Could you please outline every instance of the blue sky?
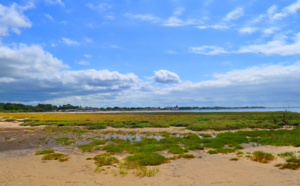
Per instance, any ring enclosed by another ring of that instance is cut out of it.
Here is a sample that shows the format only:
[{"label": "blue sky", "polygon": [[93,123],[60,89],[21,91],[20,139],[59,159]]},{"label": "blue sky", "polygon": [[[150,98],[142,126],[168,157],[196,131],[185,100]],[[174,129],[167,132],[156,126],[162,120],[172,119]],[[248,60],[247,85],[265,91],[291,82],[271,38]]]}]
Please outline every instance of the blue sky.
[{"label": "blue sky", "polygon": [[223,1],[211,0],[89,0],[21,0],[17,1],[1,0],[0,8],[0,102],[19,102],[27,104],[47,103],[58,104],[70,103],[75,105],[104,107],[111,106],[221,106],[300,106],[300,0],[259,1],[255,0],[227,0]]}]

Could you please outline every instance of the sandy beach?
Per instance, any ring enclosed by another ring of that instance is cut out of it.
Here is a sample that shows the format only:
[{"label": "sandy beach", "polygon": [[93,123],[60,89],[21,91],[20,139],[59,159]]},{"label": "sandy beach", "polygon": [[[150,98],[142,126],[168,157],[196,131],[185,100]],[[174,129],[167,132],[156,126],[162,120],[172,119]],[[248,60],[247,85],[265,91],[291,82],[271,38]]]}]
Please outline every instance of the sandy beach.
[{"label": "sandy beach", "polygon": [[[66,162],[62,162],[51,160],[41,160],[41,156],[34,155],[34,152],[43,148],[42,146],[27,145],[23,146],[21,142],[13,143],[19,139],[12,139],[8,142],[3,139],[5,135],[18,135],[23,137],[27,134],[32,136],[37,135],[39,129],[31,130],[18,126],[19,123],[11,124],[1,124],[0,135],[0,185],[12,186],[25,185],[103,185],[123,185],[127,186],[136,185],[180,185],[184,186],[189,185],[273,185],[300,185],[300,170],[281,170],[273,165],[279,163],[283,163],[284,159],[276,156],[275,160],[267,164],[255,162],[244,156],[237,161],[230,161],[230,158],[236,157],[235,153],[223,154],[209,154],[204,151],[197,150],[190,152],[198,157],[200,156],[203,158],[173,160],[167,163],[157,166],[160,170],[152,177],[138,177],[130,172],[125,176],[119,175],[117,167],[113,166],[107,167],[100,173],[94,171],[96,166],[93,160],[86,160],[87,157],[92,157],[101,152],[101,150],[84,153],[75,148],[66,148],[60,146],[54,149],[59,152],[62,151],[70,156],[70,160]],[[290,151],[295,152],[299,154],[300,148],[296,147],[252,146],[248,145],[242,152],[251,152],[259,150],[275,154]],[[15,144],[15,148],[9,147],[1,148],[6,143]],[[117,158],[122,159],[126,154],[119,154]]]}]

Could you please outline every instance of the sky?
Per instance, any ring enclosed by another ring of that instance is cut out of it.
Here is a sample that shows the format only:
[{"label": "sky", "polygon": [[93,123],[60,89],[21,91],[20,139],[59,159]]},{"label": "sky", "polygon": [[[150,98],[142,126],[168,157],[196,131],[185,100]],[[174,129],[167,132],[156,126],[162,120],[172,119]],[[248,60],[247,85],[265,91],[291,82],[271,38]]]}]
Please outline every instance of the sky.
[{"label": "sky", "polygon": [[1,0],[0,5],[0,102],[10,102],[28,104],[48,103],[58,105],[69,103],[75,105],[101,107],[109,107],[118,106],[125,107],[206,106],[248,106],[293,107],[300,106],[300,0],[282,0],[270,1],[248,0],[86,0]]}]

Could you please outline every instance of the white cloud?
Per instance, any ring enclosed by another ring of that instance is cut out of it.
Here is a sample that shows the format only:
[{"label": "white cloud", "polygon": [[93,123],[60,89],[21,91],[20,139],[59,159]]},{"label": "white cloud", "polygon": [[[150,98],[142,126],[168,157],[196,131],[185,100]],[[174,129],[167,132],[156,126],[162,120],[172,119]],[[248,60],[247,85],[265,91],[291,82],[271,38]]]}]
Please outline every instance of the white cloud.
[{"label": "white cloud", "polygon": [[28,6],[20,6],[15,3],[14,3],[7,7],[0,4],[0,36],[5,36],[9,35],[9,32],[13,32],[17,34],[19,34],[21,33],[20,28],[27,28],[32,26],[32,24],[28,18],[22,12],[34,6],[31,4],[26,5]]},{"label": "white cloud", "polygon": [[62,42],[68,45],[79,45],[81,44],[77,41],[66,38],[63,37],[61,40],[62,40]]},{"label": "white cloud", "polygon": [[52,4],[56,4],[60,5],[64,7],[66,5],[60,0],[46,0],[47,3]]},{"label": "white cloud", "polygon": [[53,22],[54,20],[52,16],[48,14],[44,14],[45,18],[46,17]]},{"label": "white cloud", "polygon": [[109,48],[117,49],[120,48],[118,45],[110,45]]},{"label": "white cloud", "polygon": [[91,4],[93,3],[89,3],[85,5],[87,6],[87,7],[91,9],[97,10],[97,11],[102,13],[103,12],[104,12],[109,9],[112,8],[112,5],[104,3],[101,3],[97,5]]},{"label": "white cloud", "polygon": [[85,37],[84,40],[86,43],[93,43],[93,39],[89,38],[90,37]]},{"label": "white cloud", "polygon": [[283,55],[283,56],[287,55],[291,55],[300,54],[300,33],[298,33],[294,39],[294,42],[292,43],[287,43],[283,40],[282,39],[278,39],[268,42],[265,44],[256,45],[252,45],[241,47],[241,49],[237,52],[240,53],[255,53],[272,54]]},{"label": "white cloud", "polygon": [[171,54],[176,54],[178,53],[172,50],[168,50],[167,52],[166,50],[166,53]]},{"label": "white cloud", "polygon": [[173,15],[178,16],[182,15],[182,14],[185,10],[185,8],[181,8],[183,7],[179,8],[173,12]]},{"label": "white cloud", "polygon": [[191,53],[207,55],[216,55],[230,53],[226,51],[225,52],[224,48],[216,46],[202,46],[200,47],[189,47],[189,52]]},{"label": "white cloud", "polygon": [[227,14],[225,18],[223,18],[224,21],[228,21],[232,20],[237,19],[243,15],[244,13],[244,12],[243,8],[237,8]]},{"label": "white cloud", "polygon": [[250,34],[256,32],[258,29],[254,27],[244,27],[238,30],[240,33],[245,33]]},{"label": "white cloud", "polygon": [[155,23],[159,23],[163,26],[174,27],[191,25],[195,25],[203,23],[203,21],[198,19],[186,19],[186,20],[178,18],[177,16],[172,16],[166,19],[164,19],[154,16],[150,14],[133,14],[127,13],[124,15],[135,19],[139,19],[145,21],[149,21]]},{"label": "white cloud", "polygon": [[91,64],[87,61],[83,60],[78,62],[77,63],[77,64],[82,65],[87,65]]},{"label": "white cloud", "polygon": [[200,30],[212,28],[213,29],[222,30],[227,29],[230,27],[224,24],[217,24],[215,25],[205,25],[197,26],[197,28],[202,29]]},{"label": "white cloud", "polygon": [[197,83],[193,83],[188,81],[173,85],[173,86],[155,90],[145,95],[141,96],[140,100],[147,98],[147,101],[151,103],[158,103],[166,105],[175,103],[181,105],[206,105],[210,106],[221,105],[227,106],[248,105],[282,106],[290,102],[295,104],[299,104],[300,100],[299,88],[300,84],[299,77],[300,79],[300,63],[297,63],[289,65],[284,65],[280,64],[274,65],[270,65],[254,66],[247,69],[234,70],[229,72],[220,74],[216,73],[213,80],[201,81]]},{"label": "white cloud", "polygon": [[152,77],[156,83],[167,84],[179,83],[181,81],[178,75],[172,72],[165,70],[160,70],[158,71],[154,71],[155,75]]},{"label": "white cloud", "polygon": [[175,27],[180,26],[193,25],[202,23],[203,22],[198,20],[192,19],[183,20],[173,16],[171,18],[170,16],[167,20],[163,21],[162,25],[164,26]]},{"label": "white cloud", "polygon": [[68,66],[63,64],[60,60],[54,57],[49,53],[44,51],[42,47],[38,45],[34,45],[28,46],[24,44],[19,44],[21,45],[11,48],[6,46],[0,45],[0,77],[13,78],[25,78],[28,76],[32,76],[36,74],[52,72],[51,73],[64,68],[68,68]]},{"label": "white cloud", "polygon": [[300,8],[300,0],[297,0],[296,2],[286,7],[284,7],[282,11],[273,15],[273,17],[276,21],[276,19],[280,19],[288,16],[291,14],[293,14],[297,12]]},{"label": "white cloud", "polygon": [[100,70],[93,70],[95,69],[75,71],[65,70],[69,67],[47,52],[43,50],[43,48],[37,45],[28,46],[21,44],[19,46],[12,48],[5,46],[0,46],[0,87],[1,85],[0,94],[1,100],[12,100],[17,96],[20,101],[47,100],[63,97],[94,94],[105,94],[112,97],[117,96],[114,94],[134,88],[140,80],[134,73],[122,74],[116,71]]},{"label": "white cloud", "polygon": [[124,15],[132,18],[139,19],[145,21],[149,21],[155,23],[161,22],[161,19],[150,14],[133,14],[127,13]]},{"label": "white cloud", "polygon": [[93,56],[89,54],[85,54],[84,57],[89,58],[91,58]]}]

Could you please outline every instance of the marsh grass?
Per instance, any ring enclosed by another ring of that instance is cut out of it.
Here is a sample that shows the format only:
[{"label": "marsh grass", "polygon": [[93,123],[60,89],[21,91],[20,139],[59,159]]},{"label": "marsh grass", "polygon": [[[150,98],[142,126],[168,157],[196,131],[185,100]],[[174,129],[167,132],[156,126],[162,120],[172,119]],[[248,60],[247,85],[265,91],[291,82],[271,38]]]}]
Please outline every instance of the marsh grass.
[{"label": "marsh grass", "polygon": [[95,164],[97,165],[96,171],[97,171],[100,169],[98,168],[106,165],[113,165],[115,163],[119,163],[119,160],[115,157],[108,153],[101,153],[103,154],[96,155],[93,159],[95,160]]},{"label": "marsh grass", "polygon": [[239,151],[235,154],[239,157],[242,157],[244,153],[241,151]]},{"label": "marsh grass", "polygon": [[70,145],[76,143],[75,141],[71,140],[72,139],[66,136],[64,137],[59,137],[55,138],[55,139],[58,145],[59,144]]},{"label": "marsh grass", "polygon": [[139,167],[133,172],[136,176],[143,177],[147,176],[150,177],[154,176],[155,174],[159,172],[159,168],[153,167],[150,168],[148,167],[141,166]]},{"label": "marsh grass", "polygon": [[[192,154],[179,154],[181,155],[177,155],[176,158],[177,159],[183,158],[188,159],[192,159],[196,157]],[[201,158],[202,158],[202,157],[201,156]]]},{"label": "marsh grass", "polygon": [[108,140],[106,139],[102,139],[104,140],[95,140],[90,143],[76,146],[78,148],[83,152],[91,152],[93,148],[97,146],[97,145],[101,145],[105,144]]},{"label": "marsh grass", "polygon": [[35,154],[36,155],[43,155],[52,153],[56,152],[53,150],[55,149],[47,148],[45,149],[44,149],[40,151],[36,151]]},{"label": "marsh grass", "polygon": [[240,159],[238,158],[230,158],[231,161],[238,161]]},{"label": "marsh grass", "polygon": [[277,164],[275,166],[280,168],[281,169],[289,169],[296,170],[300,168],[300,157],[298,157],[294,154],[296,153],[290,152],[282,152],[284,153],[280,153],[277,155],[283,158],[285,158],[286,162],[287,163]]},{"label": "marsh grass", "polygon": [[262,163],[269,163],[269,162],[274,160],[275,158],[271,153],[267,153],[262,151],[255,151],[251,154],[253,155],[250,157],[251,160],[256,161]]},{"label": "marsh grass", "polygon": [[128,128],[157,127],[167,127],[172,126],[179,127],[185,127],[195,131],[210,130],[208,129],[217,130],[227,130],[247,128],[276,129],[286,125],[291,126],[299,126],[300,114],[291,112],[227,112],[195,113],[185,112],[177,113],[173,112],[167,113],[161,113],[107,113],[103,114],[95,113],[19,113],[1,113],[2,116],[11,120],[22,118],[28,118],[26,122],[22,125],[28,125],[35,126],[39,125],[60,126],[83,126],[90,129],[101,129],[107,126],[119,128],[121,127]]},{"label": "marsh grass", "polygon": [[51,153],[44,155],[42,158],[42,160],[59,160],[60,162],[64,162],[69,160],[71,158],[67,155],[62,153]]},{"label": "marsh grass", "polygon": [[281,153],[278,153],[277,155],[283,158],[289,157],[293,157],[294,156],[294,152],[285,152]]},{"label": "marsh grass", "polygon": [[159,165],[168,162],[168,158],[167,158],[160,154],[156,153],[139,153],[141,154],[136,154],[130,155],[126,157],[125,158],[125,163],[128,168],[135,168],[141,166],[148,166]]}]

